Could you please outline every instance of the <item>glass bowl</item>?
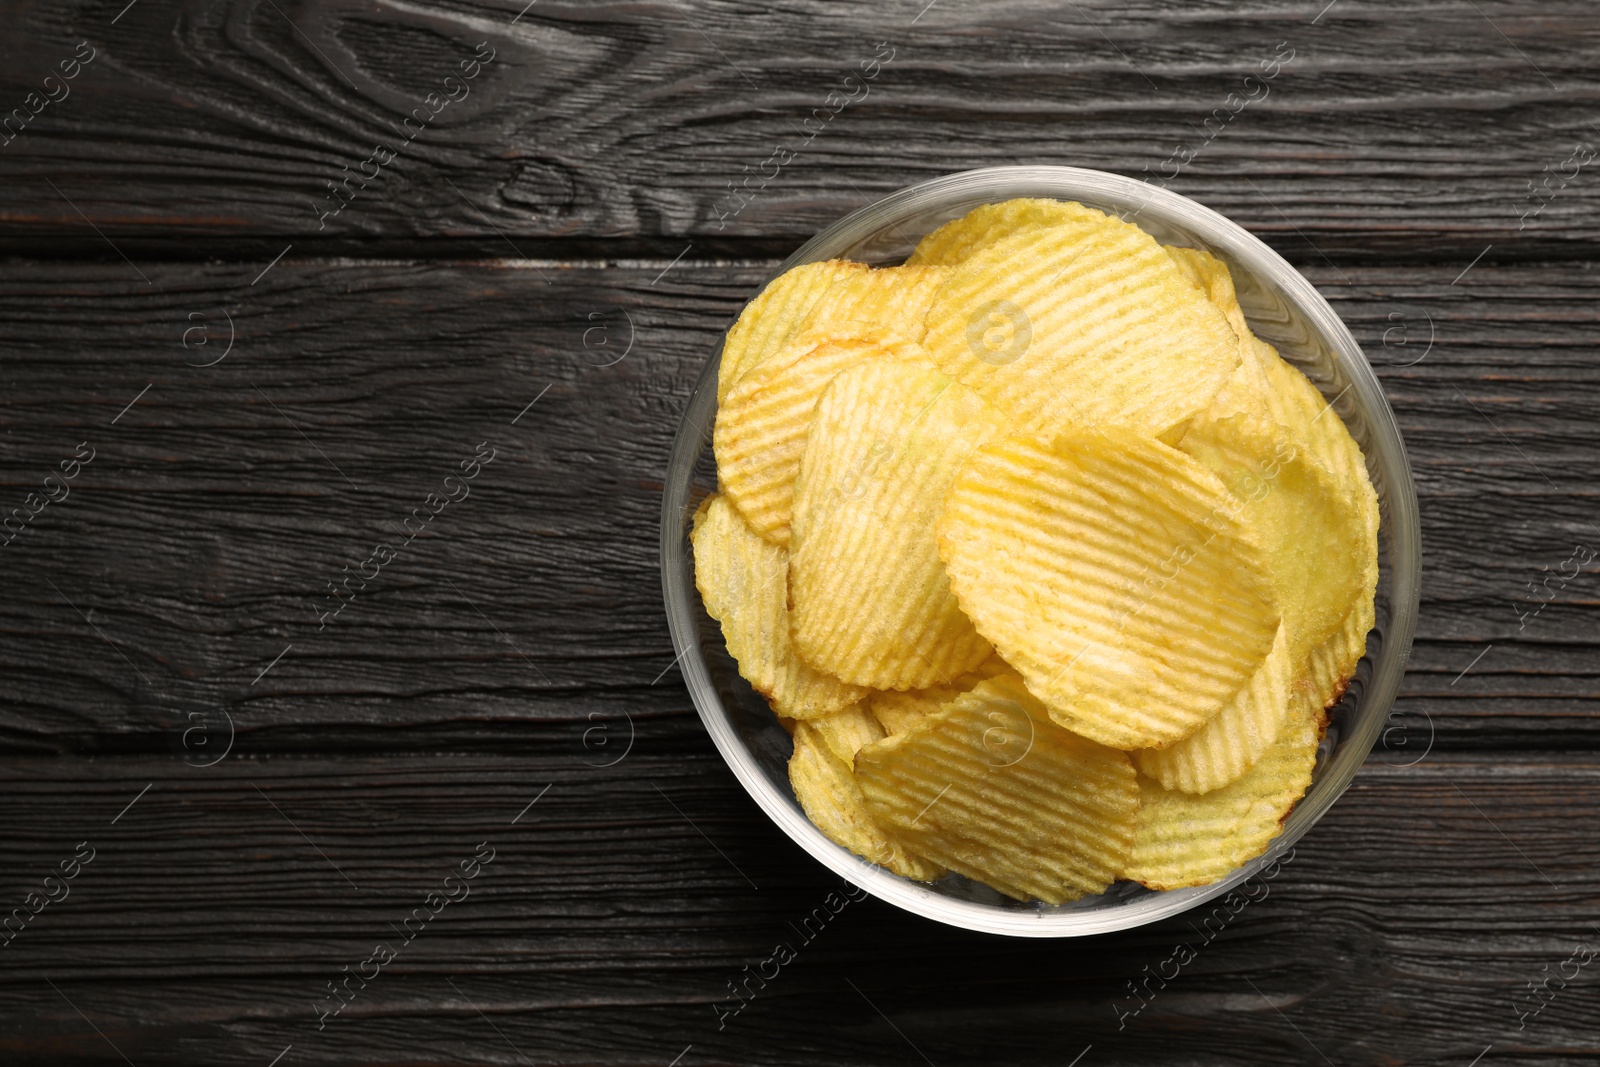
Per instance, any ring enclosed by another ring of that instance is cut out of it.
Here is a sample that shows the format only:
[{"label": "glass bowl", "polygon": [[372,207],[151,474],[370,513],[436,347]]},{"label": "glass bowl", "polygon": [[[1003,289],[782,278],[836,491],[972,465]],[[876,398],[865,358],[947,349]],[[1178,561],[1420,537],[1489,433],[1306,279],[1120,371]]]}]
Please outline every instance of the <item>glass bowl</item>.
[{"label": "glass bowl", "polygon": [[1111,173],[1069,167],[1015,166],[966,171],[911,186],[852,213],[819,233],[781,264],[778,273],[802,263],[843,257],[878,265],[900,263],[922,235],[978,205],[1018,197],[1042,197],[1076,201],[1135,222],[1163,243],[1203,248],[1228,263],[1249,325],[1321,389],[1363,450],[1381,506],[1376,624],[1350,688],[1331,714],[1311,785],[1266,853],[1212,885],[1161,892],[1120,881],[1100,895],[1057,906],[1018,902],[956,874],[926,885],[891,874],[833,843],[809,822],[793,796],[786,773],[792,742],[763,699],[739,676],[715,621],[705,613],[695,585],[689,534],[694,509],[717,485],[710,445],[716,406],[717,354],[712,352],[688,402],[666,473],[661,528],[663,587],[671,636],[689,692],[708,731],[734,774],[776,825],[827,868],[884,901],[931,919],[966,929],[1014,936],[1067,937],[1127,929],[1178,914],[1235,887],[1290,850],[1346,789],[1384,729],[1409,656],[1419,598],[1420,538],[1415,486],[1399,430],[1377,380],[1350,332],[1312,285],[1259,239],[1219,214],[1173,192]]}]

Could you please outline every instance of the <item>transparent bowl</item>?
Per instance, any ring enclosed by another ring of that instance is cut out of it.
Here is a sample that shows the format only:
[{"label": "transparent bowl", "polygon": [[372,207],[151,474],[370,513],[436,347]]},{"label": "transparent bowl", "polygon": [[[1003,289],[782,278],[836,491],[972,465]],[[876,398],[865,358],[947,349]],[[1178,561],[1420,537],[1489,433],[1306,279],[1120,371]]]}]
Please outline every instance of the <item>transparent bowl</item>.
[{"label": "transparent bowl", "polygon": [[894,875],[834,844],[806,819],[786,778],[791,741],[763,699],[737,674],[716,622],[705,613],[695,585],[689,533],[694,509],[717,485],[710,445],[716,405],[717,355],[713,352],[690,398],[673,448],[665,481],[661,533],[663,587],[671,635],[690,694],[710,735],[737,778],[776,825],[827,868],[881,899],[919,915],[965,929],[1017,936],[1067,937],[1126,929],[1178,914],[1235,887],[1292,848],[1345,790],[1382,733],[1408,660],[1418,606],[1420,555],[1419,522],[1412,474],[1395,419],[1367,361],[1349,331],[1313,286],[1260,240],[1214,211],[1166,190],[1118,175],[1070,167],[1016,166],[966,171],[914,185],[852,213],[818,234],[785,261],[778,272],[812,261],[843,257],[878,265],[900,263],[923,234],[981,204],[1025,196],[1073,200],[1132,220],[1163,243],[1202,248],[1228,263],[1250,326],[1317,385],[1363,449],[1381,508],[1376,623],[1364,657],[1343,699],[1332,711],[1310,788],[1267,853],[1212,885],[1162,892],[1120,881],[1100,895],[1057,906],[1018,902],[957,874],[928,885]]}]

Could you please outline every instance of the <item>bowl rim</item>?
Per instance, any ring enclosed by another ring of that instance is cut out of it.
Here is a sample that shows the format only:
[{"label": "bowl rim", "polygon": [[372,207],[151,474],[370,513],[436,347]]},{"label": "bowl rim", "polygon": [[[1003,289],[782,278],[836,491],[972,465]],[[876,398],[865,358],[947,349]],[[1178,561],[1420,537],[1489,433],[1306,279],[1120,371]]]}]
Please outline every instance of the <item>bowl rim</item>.
[{"label": "bowl rim", "polygon": [[[1108,908],[1084,910],[1010,909],[952,897],[891,873],[831,842],[759,770],[721,703],[699,646],[691,566],[681,549],[692,471],[706,444],[715,408],[720,346],[701,371],[675,434],[663,487],[660,546],[663,592],[672,644],[696,710],[723,759],[763,812],[800,847],[836,874],[882,900],[917,915],[963,929],[1010,936],[1043,937],[1086,936],[1134,928],[1177,915],[1228,892],[1284,857],[1346,790],[1371,751],[1390,713],[1409,659],[1420,598],[1421,551],[1418,507],[1408,454],[1382,388],[1359,345],[1325,298],[1291,265],[1253,234],[1214,210],[1170,190],[1110,172],[1064,166],[1032,165],[988,167],[949,174],[902,188],[835,221],[796,249],[761,285],[798,264],[815,260],[844,235],[883,230],[900,216],[908,204],[926,204],[965,190],[974,204],[1028,195],[1075,200],[1087,190],[1106,200],[1182,215],[1182,226],[1259,277],[1271,277],[1273,289],[1316,329],[1333,359],[1341,364],[1369,432],[1368,463],[1381,465],[1388,514],[1390,611],[1361,701],[1382,713],[1362,716],[1264,854],[1206,886],[1155,893]],[[1019,187],[1006,195],[990,194],[994,184]],[[675,493],[674,473],[681,474],[681,492]]]}]

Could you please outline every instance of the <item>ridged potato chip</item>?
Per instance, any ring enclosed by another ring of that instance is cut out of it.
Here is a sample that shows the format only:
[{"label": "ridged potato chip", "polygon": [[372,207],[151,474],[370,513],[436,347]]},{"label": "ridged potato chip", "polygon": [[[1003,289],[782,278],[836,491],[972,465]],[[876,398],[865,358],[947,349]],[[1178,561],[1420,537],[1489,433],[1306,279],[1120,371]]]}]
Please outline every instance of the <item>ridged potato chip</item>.
[{"label": "ridged potato chip", "polygon": [[1285,624],[1281,624],[1271,650],[1253,676],[1220,713],[1194,733],[1164,749],[1145,749],[1132,752],[1133,763],[1142,774],[1156,780],[1169,789],[1198,794],[1221,788],[1244,775],[1276,739],[1289,712],[1291,664],[1285,633]]},{"label": "ridged potato chip", "polygon": [[889,736],[906,732],[949,701],[973,688],[986,679],[1006,675],[1020,680],[1020,676],[998,655],[992,655],[979,666],[946,684],[908,691],[873,691],[865,704]]},{"label": "ridged potato chip", "polygon": [[852,334],[863,324],[871,324],[911,341],[920,341],[926,330],[925,320],[930,303],[954,271],[943,266],[900,266],[878,268],[843,274],[830,286],[809,312],[801,329],[795,336]]},{"label": "ridged potato chip", "polygon": [[866,696],[866,690],[809,667],[796,656],[791,642],[786,583],[789,553],[753,532],[726,498],[716,494],[702,503],[695,516],[691,537],[694,552],[696,583],[708,613],[720,622],[727,648],[751,686],[767,697],[779,715],[800,719],[819,718],[853,705]]},{"label": "ridged potato chip", "polygon": [[[868,707],[889,737],[904,733],[913,728],[934,711],[945,701],[931,694],[943,694],[941,687],[929,689],[904,691],[879,691],[869,698]],[[959,693],[951,693],[951,698]]]},{"label": "ridged potato chip", "polygon": [[1370,593],[1364,595],[1342,622],[1338,631],[1311,652],[1307,666],[1291,687],[1291,701],[1300,703],[1311,713],[1319,715],[1343,695],[1366,649],[1367,638],[1375,620],[1373,599]]},{"label": "ridged potato chip", "polygon": [[965,463],[949,491],[938,530],[939,548],[960,606],[1064,727],[1117,749],[1164,747],[1194,732],[1224,707],[1254,674],[1272,645],[1279,623],[1261,548],[1235,516],[1241,505],[1208,469],[1174,449],[1124,429],[1062,435],[1049,443],[1017,435],[984,446]]},{"label": "ridged potato chip", "polygon": [[1269,346],[1263,346],[1271,357],[1264,363],[1271,387],[1269,404],[1274,418],[1289,431],[1293,440],[1324,464],[1334,478],[1339,495],[1356,506],[1361,516],[1362,538],[1358,551],[1361,570],[1359,590],[1355,603],[1335,633],[1311,651],[1311,664],[1301,678],[1312,688],[1302,699],[1319,711],[1340,696],[1365,652],[1367,635],[1375,623],[1374,594],[1379,575],[1377,540],[1380,517],[1377,497],[1360,448],[1322,393],[1298,370],[1280,358]]},{"label": "ridged potato chip", "polygon": [[1120,424],[1156,436],[1205,410],[1239,362],[1238,341],[1223,314],[1190,281],[1161,246],[1136,227],[1108,217],[1098,227],[1062,226],[1025,230],[988,246],[960,264],[929,308],[924,346],[942,370],[975,390],[1024,430],[1048,435],[1061,429]]},{"label": "ridged potato chip", "polygon": [[1372,542],[1370,565],[1371,577],[1376,575],[1376,535],[1379,519],[1377,496],[1368,473],[1364,456],[1348,429],[1318,389],[1305,375],[1282,359],[1271,347],[1263,345],[1264,349],[1272,357],[1263,364],[1269,383],[1269,407],[1273,420],[1287,428],[1298,442],[1305,443],[1309,452],[1325,465],[1335,477],[1344,495],[1358,502]]},{"label": "ridged potato chip", "polygon": [[1271,354],[1271,359],[1264,360],[1263,367],[1271,387],[1268,392],[1268,412],[1273,420],[1288,429],[1297,439],[1307,443],[1309,451],[1325,464],[1348,489],[1360,487],[1375,500],[1363,455],[1345,425],[1319,390],[1303,373],[1282,359],[1271,346],[1263,344],[1263,351]]},{"label": "ridged potato chip", "polygon": [[1233,282],[1226,265],[1208,253],[1193,249],[1169,247],[1165,249],[1226,316],[1241,341],[1241,366],[1213,403],[1209,416],[1215,420],[1244,410],[1263,416],[1289,430],[1334,476],[1344,496],[1361,501],[1364,518],[1371,503],[1369,527],[1375,533],[1377,526],[1376,496],[1366,472],[1365,458],[1340,419],[1328,416],[1329,406],[1315,385],[1251,332],[1239,304]]},{"label": "ridged potato chip", "polygon": [[1128,860],[1136,822],[1138,801],[1135,773],[1126,755],[1057,727],[1030,693],[1014,679],[996,677],[952,701],[910,731],[864,747],[856,756],[856,775],[869,812],[911,848],[950,869],[984,883],[1009,896],[1058,904],[1105,890]]},{"label": "ridged potato chip", "polygon": [[1123,876],[1153,889],[1166,890],[1212,883],[1265,851],[1271,840],[1281,832],[1284,820],[1310,784],[1318,745],[1317,723],[1297,710],[1285,721],[1278,738],[1249,772],[1228,786],[1200,795],[1165,789],[1159,782],[1141,775],[1138,784],[1140,797],[1135,840]]},{"label": "ridged potato chip", "polygon": [[776,544],[788,546],[794,487],[816,403],[829,382],[843,370],[869,360],[886,358],[927,359],[922,348],[881,327],[859,324],[855,335],[838,336],[809,333],[754,367],[731,388],[716,413],[713,442],[721,487],[755,531]]},{"label": "ridged potato chip", "polygon": [[1227,316],[1241,339],[1241,365],[1214,401],[1209,414],[1215,419],[1241,411],[1261,412],[1286,430],[1294,442],[1332,475],[1337,497],[1355,506],[1361,517],[1363,535],[1358,550],[1361,573],[1356,601],[1333,634],[1309,652],[1309,666],[1303,658],[1296,666],[1297,676],[1291,688],[1291,697],[1318,713],[1341,694],[1365,651],[1366,636],[1375,622],[1373,596],[1378,576],[1377,541],[1379,518],[1377,499],[1358,445],[1315,385],[1248,330],[1227,267],[1209,254],[1190,249],[1166,249]]},{"label": "ridged potato chip", "polygon": [[791,531],[790,592],[792,632],[796,649],[808,663],[851,682],[880,689],[910,689],[945,683],[982,662],[992,651],[957,605],[936,546],[934,528],[946,488],[969,452],[1002,429],[1000,418],[973,393],[926,365],[902,360],[878,360],[843,371],[830,384],[817,405],[796,485]]},{"label": "ridged potato chip", "polygon": [[799,722],[793,733],[794,749],[789,765],[790,784],[808,819],[833,842],[892,872],[914,880],[930,881],[943,875],[942,867],[912,852],[882,828],[867,809],[852,771],[830,748],[811,723]]},{"label": "ridged potato chip", "polygon": [[1236,336],[1244,322],[1243,317],[1238,305],[1231,274],[1220,260],[1205,251],[1186,247],[1163,245],[1164,250],[1196,287],[1206,294],[1213,304],[1228,317]]},{"label": "ridged potato chip", "polygon": [[853,766],[854,755],[865,745],[881,739],[886,735],[885,730],[863,704],[857,704],[821,718],[809,720],[809,725],[837,757],[848,766]]},{"label": "ridged potato chip", "polygon": [[1303,669],[1312,648],[1333,635],[1361,592],[1363,520],[1354,502],[1343,496],[1331,473],[1284,428],[1255,415],[1239,414],[1220,419],[1196,419],[1176,446],[1215,473],[1243,505],[1239,516],[1264,549],[1278,607],[1284,621],[1290,662],[1296,674]]},{"label": "ridged potato chip", "polygon": [[1108,218],[1107,214],[1075,202],[1036,198],[1020,198],[993,204],[980,205],[961,218],[945,223],[924,237],[907,259],[907,264],[958,264],[991,245],[1025,230],[1067,225],[1091,228],[1099,226]]},{"label": "ridged potato chip", "polygon": [[1165,250],[1190,279],[1226,317],[1239,342],[1240,361],[1213,399],[1208,413],[1213,419],[1242,412],[1261,412],[1266,409],[1266,398],[1270,388],[1264,367],[1266,356],[1276,357],[1252,333],[1240,307],[1231,274],[1225,264],[1207,252],[1194,249],[1168,246]]},{"label": "ridged potato chip", "polygon": [[718,369],[718,400],[720,404],[734,383],[747,370],[778,351],[798,331],[816,303],[834,282],[842,277],[869,271],[867,265],[843,260],[829,260],[797,266],[774,279],[744,309],[726,335]]}]

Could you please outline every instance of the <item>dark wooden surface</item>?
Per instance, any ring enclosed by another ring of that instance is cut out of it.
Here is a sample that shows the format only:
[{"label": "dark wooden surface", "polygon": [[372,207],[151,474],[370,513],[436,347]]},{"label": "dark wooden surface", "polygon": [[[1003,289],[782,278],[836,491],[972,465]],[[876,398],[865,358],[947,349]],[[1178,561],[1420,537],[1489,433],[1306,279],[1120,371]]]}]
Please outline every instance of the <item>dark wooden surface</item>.
[{"label": "dark wooden surface", "polygon": [[[1600,163],[1586,163],[1536,217],[1528,189],[1599,136],[1600,16],[1586,0],[1549,3],[964,3],[479,3],[31,1],[0,6],[0,119],[87,40],[96,56],[0,153],[0,512],[19,506],[83,442],[95,457],[0,555],[0,905],[15,908],[85,842],[95,858],[0,951],[0,1062],[58,1064],[798,1064],[1569,1064],[1600,1058],[1600,969],[1569,962],[1600,946],[1600,566],[1591,565],[1534,617],[1530,590],[1583,543],[1598,546]],[[1186,917],[1089,942],[1019,943],[950,931],[869,900],[852,904],[723,1029],[715,1004],[837,885],[763,818],[711,748],[671,665],[654,546],[662,474],[684,396],[733,314],[773,264],[820,225],[902,184],[971,166],[1042,161],[1153,175],[1182,143],[1200,148],[1170,186],[1234,217],[1284,252],[1336,305],[1375,361],[1417,469],[1427,567],[1417,643],[1388,742],[1273,882],[1208,944]],[[469,88],[320,230],[314,204],[482,41],[495,51]],[[318,629],[327,582],[356,567],[485,442],[496,457],[335,619]],[[354,970],[484,841],[496,858],[323,1029],[326,984]],[[727,198],[861,63],[892,47],[893,59],[741,212]],[[1282,42],[1295,58],[1207,144],[1204,122]],[[1199,950],[1138,1014],[1129,981],[1170,970],[1178,942]]]}]

